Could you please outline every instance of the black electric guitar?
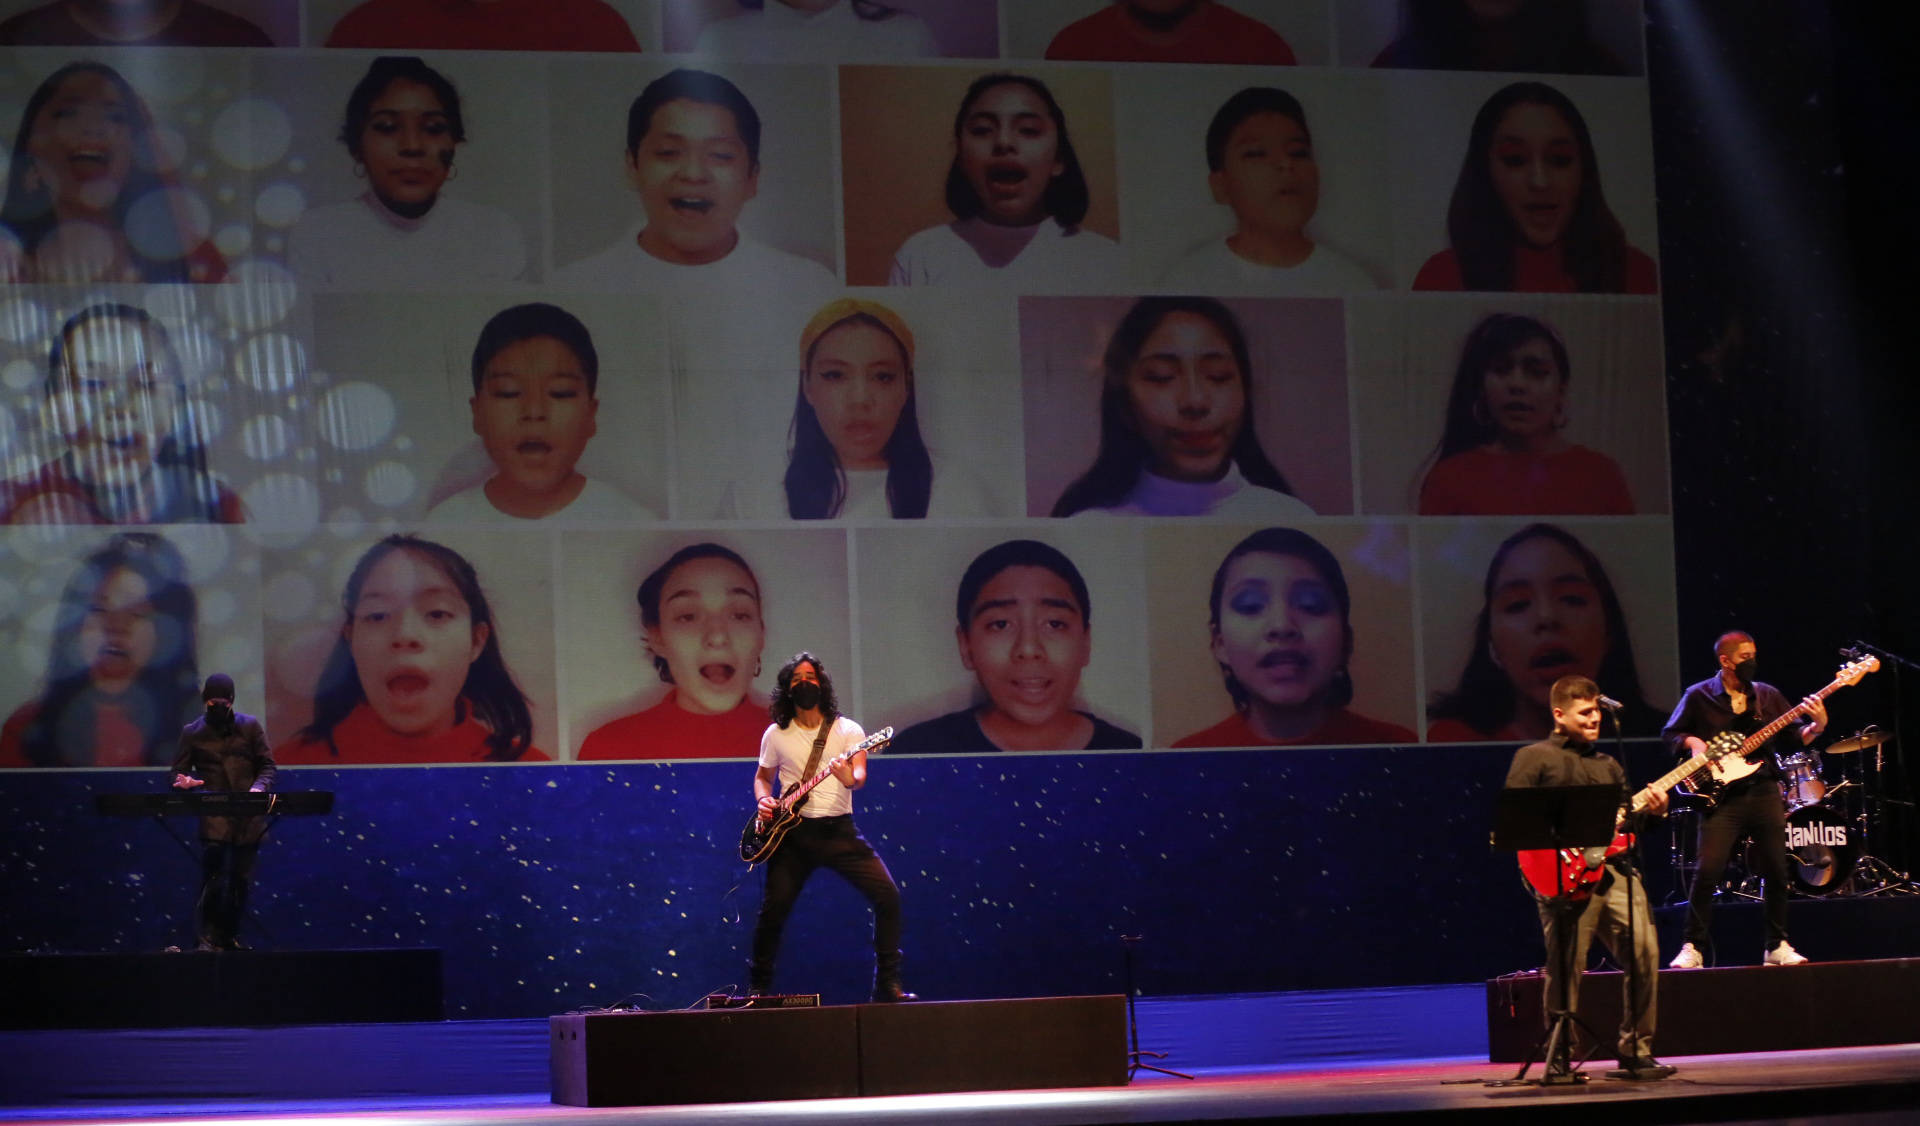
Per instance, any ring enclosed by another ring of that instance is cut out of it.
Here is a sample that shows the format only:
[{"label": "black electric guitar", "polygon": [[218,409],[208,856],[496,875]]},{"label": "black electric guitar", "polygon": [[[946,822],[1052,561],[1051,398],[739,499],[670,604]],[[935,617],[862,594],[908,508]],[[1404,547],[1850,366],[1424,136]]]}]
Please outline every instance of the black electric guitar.
[{"label": "black electric guitar", "polygon": [[[1708,742],[1705,754],[1692,760],[1695,766],[1705,765],[1684,780],[1686,789],[1710,807],[1717,802],[1728,785],[1757,771],[1766,759],[1759,751],[1794,720],[1808,711],[1804,702],[1790,709],[1764,727],[1749,735],[1727,730]],[[1855,685],[1868,674],[1879,669],[1879,658],[1868,655],[1842,666],[1833,681],[1813,694],[1813,699],[1822,700],[1841,687]],[[1757,702],[1750,701],[1749,707],[1757,706]]]},{"label": "black electric guitar", "polygon": [[742,833],[739,851],[741,859],[751,866],[767,859],[775,852],[786,835],[802,818],[797,809],[811,790],[831,776],[835,768],[851,760],[858,755],[878,748],[890,742],[894,732],[892,727],[886,727],[832,758],[813,777],[791,784],[780,797],[774,810],[768,814],[757,813]]}]

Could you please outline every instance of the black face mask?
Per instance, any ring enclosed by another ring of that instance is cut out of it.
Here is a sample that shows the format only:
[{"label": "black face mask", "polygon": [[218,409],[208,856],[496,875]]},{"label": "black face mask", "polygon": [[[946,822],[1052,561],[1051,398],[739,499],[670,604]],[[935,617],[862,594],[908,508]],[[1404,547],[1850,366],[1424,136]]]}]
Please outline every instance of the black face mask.
[{"label": "black face mask", "polygon": [[206,715],[208,722],[217,726],[227,726],[233,721],[234,713],[232,708],[228,705],[209,702],[206,706]]},{"label": "black face mask", "polygon": [[798,710],[811,710],[817,707],[821,701],[822,693],[818,684],[809,681],[792,683],[789,694],[790,699]]},{"label": "black face mask", "polygon": [[1733,668],[1734,675],[1741,681],[1750,684],[1754,682],[1756,674],[1756,660],[1750,657],[1735,664]]}]

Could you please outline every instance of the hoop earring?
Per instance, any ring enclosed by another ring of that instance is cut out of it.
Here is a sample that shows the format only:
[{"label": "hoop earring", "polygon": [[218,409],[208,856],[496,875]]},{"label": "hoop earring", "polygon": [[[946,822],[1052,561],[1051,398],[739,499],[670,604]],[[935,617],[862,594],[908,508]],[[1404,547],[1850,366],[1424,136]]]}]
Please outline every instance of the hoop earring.
[{"label": "hoop earring", "polygon": [[1556,410],[1556,414],[1553,421],[1553,425],[1556,431],[1565,429],[1569,424],[1569,419],[1563,402]]},{"label": "hoop earring", "polygon": [[448,182],[456,180],[458,176],[458,167],[450,162],[448,165],[448,174],[446,178]]},{"label": "hoop earring", "polygon": [[356,161],[353,168],[353,173],[356,178],[363,179],[368,179],[368,174],[367,169],[364,163]]},{"label": "hoop earring", "polygon": [[755,668],[752,675],[753,678],[757,678],[761,676],[763,667],[761,659],[757,658]]},{"label": "hoop earring", "polygon": [[1484,396],[1475,396],[1471,415],[1472,421],[1483,427],[1492,427],[1493,423],[1487,411]]}]

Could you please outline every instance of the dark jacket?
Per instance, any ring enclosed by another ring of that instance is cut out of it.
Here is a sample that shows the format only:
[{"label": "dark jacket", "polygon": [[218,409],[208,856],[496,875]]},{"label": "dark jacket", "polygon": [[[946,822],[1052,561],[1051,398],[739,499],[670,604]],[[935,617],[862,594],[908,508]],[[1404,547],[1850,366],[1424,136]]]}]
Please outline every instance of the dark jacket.
[{"label": "dark jacket", "polygon": [[[1688,687],[1662,731],[1662,737],[1676,756],[1684,757],[1689,754],[1682,740],[1689,735],[1707,741],[1748,719],[1748,713],[1735,714],[1720,675]],[[1777,783],[1781,778],[1772,755],[1797,751],[1800,745],[1797,726],[1791,724],[1770,741],[1765,748],[1769,753],[1755,772],[1729,785],[1729,791],[1746,789],[1761,782]],[[1782,693],[1766,682],[1755,682],[1750,707],[1752,730],[1758,730],[1788,711],[1790,706]]]},{"label": "dark jacket", "polygon": [[[209,791],[271,790],[277,770],[261,722],[254,716],[236,712],[230,725],[214,726],[202,715],[183,728],[172,768],[174,774],[184,774],[202,780]],[[230,840],[245,844],[256,843],[265,830],[265,820],[258,817],[242,818],[210,817],[201,818],[200,835],[202,840]]]}]

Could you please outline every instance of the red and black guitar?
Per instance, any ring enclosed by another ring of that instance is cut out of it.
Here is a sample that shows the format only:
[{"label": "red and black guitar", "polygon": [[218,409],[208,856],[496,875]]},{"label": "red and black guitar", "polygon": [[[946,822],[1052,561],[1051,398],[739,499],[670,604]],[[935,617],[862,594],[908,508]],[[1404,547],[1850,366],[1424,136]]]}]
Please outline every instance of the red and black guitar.
[{"label": "red and black guitar", "polygon": [[812,790],[831,776],[835,769],[860,754],[873,750],[890,742],[894,732],[890,726],[873,734],[831,759],[813,777],[792,784],[780,797],[773,812],[765,815],[757,813],[747,825],[740,839],[740,858],[750,866],[768,859],[776,850],[786,834],[802,819],[797,808]]},{"label": "red and black guitar", "polygon": [[[1635,794],[1616,820],[1616,831],[1629,815],[1642,812],[1653,796],[1685,783],[1697,794],[1703,792],[1698,778],[1714,778],[1713,791],[1758,769],[1760,763],[1749,758],[1807,709],[1804,701],[1749,736],[1728,730],[1709,741],[1703,754],[1689,758]],[[1633,834],[1619,832],[1608,847],[1526,850],[1517,853],[1521,870],[1529,885],[1542,897],[1555,898],[1564,890],[1569,899],[1586,899],[1603,876],[1605,861],[1633,846]],[[1835,679],[1812,696],[1820,701],[1841,687],[1853,685],[1880,667],[1877,657],[1866,656],[1842,666]]]}]

